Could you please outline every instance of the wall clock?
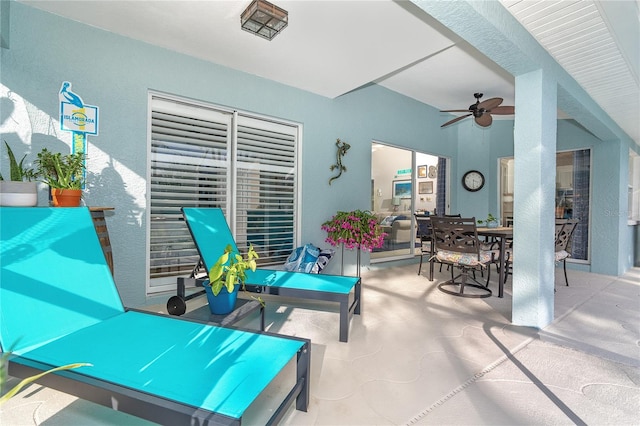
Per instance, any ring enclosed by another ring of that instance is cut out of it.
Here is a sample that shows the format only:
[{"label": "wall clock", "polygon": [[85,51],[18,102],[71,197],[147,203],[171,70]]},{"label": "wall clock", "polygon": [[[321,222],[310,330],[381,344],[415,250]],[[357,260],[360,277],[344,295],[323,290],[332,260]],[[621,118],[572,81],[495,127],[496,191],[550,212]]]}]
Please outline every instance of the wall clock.
[{"label": "wall clock", "polygon": [[463,187],[467,190],[473,192],[479,191],[483,187],[485,183],[485,179],[484,175],[480,172],[476,170],[470,170],[463,175],[462,182]]}]

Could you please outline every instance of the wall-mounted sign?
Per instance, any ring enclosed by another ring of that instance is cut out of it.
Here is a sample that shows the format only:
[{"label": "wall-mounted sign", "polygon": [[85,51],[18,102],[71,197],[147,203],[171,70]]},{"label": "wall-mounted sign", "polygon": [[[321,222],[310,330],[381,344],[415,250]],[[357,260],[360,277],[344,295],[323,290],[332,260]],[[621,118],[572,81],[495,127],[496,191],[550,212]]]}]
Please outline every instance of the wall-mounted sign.
[{"label": "wall-mounted sign", "polygon": [[71,91],[71,82],[63,82],[59,93],[60,107],[60,116],[61,130],[94,135],[98,135],[98,106],[85,105],[80,96]]},{"label": "wall-mounted sign", "polygon": [[[63,82],[59,92],[60,110],[60,118],[61,130],[72,132],[72,153],[82,152],[86,154],[87,148],[87,135],[98,135],[98,106],[85,105],[80,96],[71,91],[71,83],[67,81]],[[85,175],[86,173],[86,163],[85,165]]]},{"label": "wall-mounted sign", "polygon": [[397,175],[410,174],[411,174],[412,170],[413,169],[410,168],[406,169],[401,169],[397,171]]},{"label": "wall-mounted sign", "polygon": [[67,131],[78,132],[82,132],[86,134],[94,135],[98,135],[98,108],[94,106],[85,105],[82,109],[70,103],[66,102],[61,102],[60,106],[61,108],[60,115],[61,129]]}]

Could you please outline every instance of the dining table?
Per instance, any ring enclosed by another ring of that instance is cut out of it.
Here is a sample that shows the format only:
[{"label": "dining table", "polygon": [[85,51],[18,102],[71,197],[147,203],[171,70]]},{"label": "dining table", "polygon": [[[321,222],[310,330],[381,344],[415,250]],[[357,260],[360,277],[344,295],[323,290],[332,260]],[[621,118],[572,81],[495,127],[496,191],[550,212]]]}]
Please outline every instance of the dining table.
[{"label": "dining table", "polygon": [[477,235],[491,239],[492,237],[499,244],[500,248],[498,259],[499,268],[499,276],[498,297],[502,298],[504,294],[504,286],[506,269],[505,268],[505,260],[506,244],[507,240],[513,239],[513,227],[495,227],[491,228],[487,227],[477,227]]}]

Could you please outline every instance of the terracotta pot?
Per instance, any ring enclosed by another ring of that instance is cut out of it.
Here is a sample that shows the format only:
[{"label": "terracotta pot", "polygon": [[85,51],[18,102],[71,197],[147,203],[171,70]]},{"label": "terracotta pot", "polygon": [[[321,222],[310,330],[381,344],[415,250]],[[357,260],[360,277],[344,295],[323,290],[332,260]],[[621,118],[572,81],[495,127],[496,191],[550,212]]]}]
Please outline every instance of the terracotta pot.
[{"label": "terracotta pot", "polygon": [[53,203],[53,206],[58,207],[76,207],[80,206],[80,204],[82,193],[82,189],[53,189],[52,187],[51,191]]}]

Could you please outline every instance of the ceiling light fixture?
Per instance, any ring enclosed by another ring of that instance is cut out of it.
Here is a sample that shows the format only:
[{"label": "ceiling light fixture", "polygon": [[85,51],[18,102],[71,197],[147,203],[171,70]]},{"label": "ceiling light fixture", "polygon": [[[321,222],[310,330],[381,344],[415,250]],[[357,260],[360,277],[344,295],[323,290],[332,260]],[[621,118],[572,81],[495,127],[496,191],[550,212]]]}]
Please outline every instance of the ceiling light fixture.
[{"label": "ceiling light fixture", "polygon": [[243,30],[253,33],[268,40],[272,39],[288,25],[288,12],[264,0],[253,0],[241,15],[241,26]]}]

